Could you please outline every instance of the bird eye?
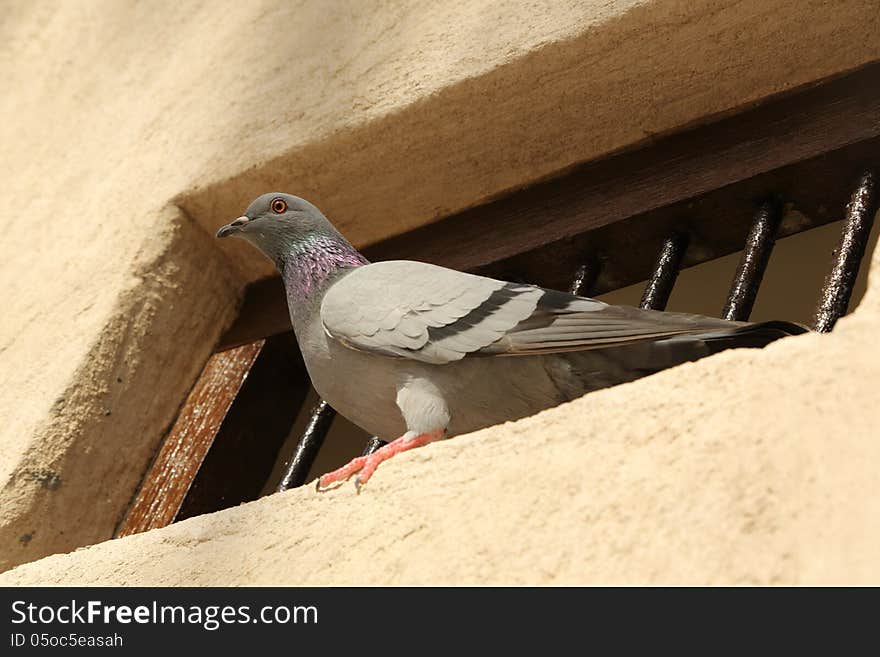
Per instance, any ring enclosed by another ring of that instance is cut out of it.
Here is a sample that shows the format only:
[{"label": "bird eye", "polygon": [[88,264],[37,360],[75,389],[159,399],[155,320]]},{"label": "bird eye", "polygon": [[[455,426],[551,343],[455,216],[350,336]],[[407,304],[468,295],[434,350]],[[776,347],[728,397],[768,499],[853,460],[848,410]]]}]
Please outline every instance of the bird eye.
[{"label": "bird eye", "polygon": [[271,206],[272,210],[277,214],[283,214],[287,209],[287,205],[285,201],[281,198],[277,198],[272,201]]}]

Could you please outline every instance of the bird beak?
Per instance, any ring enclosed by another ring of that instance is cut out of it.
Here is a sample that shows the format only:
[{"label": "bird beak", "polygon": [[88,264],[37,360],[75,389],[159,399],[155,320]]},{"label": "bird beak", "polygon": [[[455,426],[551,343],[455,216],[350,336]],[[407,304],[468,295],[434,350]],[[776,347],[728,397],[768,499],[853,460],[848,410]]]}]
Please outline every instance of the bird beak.
[{"label": "bird beak", "polygon": [[228,224],[223,226],[217,231],[216,236],[217,238],[221,238],[238,233],[251,220],[246,216],[241,216]]}]

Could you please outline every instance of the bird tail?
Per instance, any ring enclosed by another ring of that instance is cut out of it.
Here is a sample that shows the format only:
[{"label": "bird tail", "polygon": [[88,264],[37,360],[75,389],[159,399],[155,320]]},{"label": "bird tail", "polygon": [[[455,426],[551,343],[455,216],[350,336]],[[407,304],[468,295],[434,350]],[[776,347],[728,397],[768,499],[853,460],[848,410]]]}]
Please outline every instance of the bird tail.
[{"label": "bird tail", "polygon": [[575,396],[594,390],[629,381],[687,362],[696,360],[732,348],[759,348],[783,337],[804,333],[809,330],[798,324],[780,321],[771,321],[752,324],[731,323],[730,326],[693,334],[687,334],[659,340],[632,343],[619,347],[560,354],[569,364],[583,388]]},{"label": "bird tail", "polygon": [[628,380],[666,369],[690,361],[694,361],[733,348],[761,348],[776,340],[787,336],[805,333],[809,330],[800,325],[782,321],[769,321],[755,324],[739,324],[731,323],[730,327],[709,330],[701,333],[681,335],[652,342],[635,343],[618,348],[603,350],[604,354],[618,366],[617,375],[623,380]]},{"label": "bird tail", "polygon": [[758,323],[744,325],[736,328],[710,332],[689,337],[701,340],[712,354],[732,348],[761,348],[774,341],[784,337],[806,333],[809,329],[799,324],[782,321],[767,321]]}]

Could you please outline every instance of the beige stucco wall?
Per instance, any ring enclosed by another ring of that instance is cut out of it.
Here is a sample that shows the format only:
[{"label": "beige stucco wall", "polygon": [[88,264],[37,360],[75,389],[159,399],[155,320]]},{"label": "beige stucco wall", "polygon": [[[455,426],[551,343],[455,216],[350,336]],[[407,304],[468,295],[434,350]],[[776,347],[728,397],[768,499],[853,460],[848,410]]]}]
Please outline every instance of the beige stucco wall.
[{"label": "beige stucco wall", "polygon": [[[321,1],[228,3],[28,2],[6,3],[0,29],[1,96],[0,287],[4,292],[0,341],[0,568],[109,538],[166,426],[222,329],[233,317],[240,284],[266,270],[244,250],[222,252],[205,231],[236,215],[250,198],[269,188],[283,188],[315,199],[358,244],[399,232],[573,164],[880,57],[876,2],[758,1],[549,2],[329,3]],[[697,549],[720,555],[714,570],[691,571],[692,578],[734,578],[737,553],[722,550],[724,510],[784,509],[798,486],[871,483],[846,469],[847,455],[873,448],[860,439],[868,413],[848,413],[850,425],[817,476],[808,468],[825,446],[820,420],[807,412],[816,395],[792,389],[793,372],[780,380],[790,412],[770,435],[737,430],[719,396],[733,394],[746,419],[765,406],[762,358],[780,358],[778,372],[814,365],[842,368],[848,388],[877,371],[873,359],[853,361],[848,350],[865,345],[874,316],[864,311],[831,338],[801,337],[760,354],[726,355],[687,369],[689,379],[672,373],[588,398],[524,422],[433,447],[393,464],[360,499],[345,491],[319,498],[304,490],[67,557],[69,571],[23,569],[7,577],[39,579],[90,577],[120,578],[140,558],[141,581],[208,581],[212,557],[234,549],[264,560],[287,554],[286,581],[346,581],[379,546],[412,545],[445,572],[388,547],[388,569],[362,572],[359,580],[555,581],[583,565],[576,552],[597,522],[590,555],[620,564],[606,575],[670,577],[686,564],[656,553],[657,563],[627,566],[625,558],[651,546]],[[811,514],[798,510],[796,527],[775,521],[774,546],[786,546],[831,512],[816,501]],[[656,507],[659,488],[670,492],[713,485],[704,507],[688,498],[688,514]],[[271,535],[254,530],[262,520],[275,528],[292,514],[319,522],[312,530]],[[562,536],[567,546],[553,568],[530,559],[548,535]],[[254,563],[222,567],[232,580],[268,582]],[[709,414],[672,428],[691,392],[702,390],[696,412]],[[451,568],[463,536],[475,555],[467,567]],[[523,457],[526,435],[544,445],[533,467]],[[759,475],[770,474],[794,485],[762,492]],[[317,567],[304,560],[312,546],[334,546]],[[706,468],[737,488],[752,482],[740,498],[706,475]],[[469,521],[460,517],[461,500],[483,500]],[[765,467],[742,480],[725,468]],[[855,394],[829,397],[854,412]],[[839,350],[840,360],[827,359],[812,343]],[[855,523],[840,527],[859,546]],[[581,416],[608,418],[605,429]],[[99,572],[88,559],[116,565]],[[787,461],[793,447],[810,450]],[[706,376],[719,388],[707,396]],[[717,366],[737,374],[714,377]]]}]

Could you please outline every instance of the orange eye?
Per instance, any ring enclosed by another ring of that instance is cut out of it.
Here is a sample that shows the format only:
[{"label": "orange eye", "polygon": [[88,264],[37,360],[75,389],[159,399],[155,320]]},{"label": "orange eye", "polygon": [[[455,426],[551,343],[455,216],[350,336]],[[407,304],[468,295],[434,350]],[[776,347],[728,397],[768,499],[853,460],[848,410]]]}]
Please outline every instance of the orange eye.
[{"label": "orange eye", "polygon": [[277,198],[272,201],[271,206],[272,210],[277,214],[283,214],[287,209],[287,205],[285,201],[281,198]]}]

